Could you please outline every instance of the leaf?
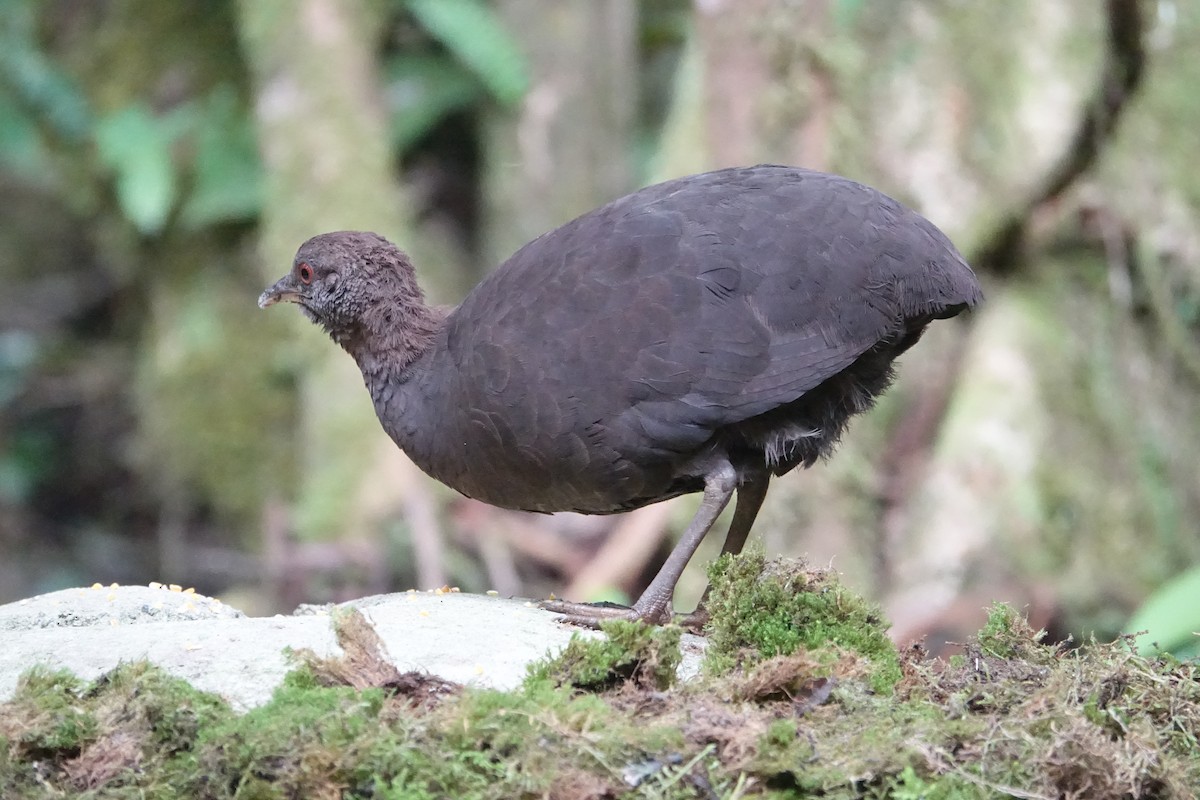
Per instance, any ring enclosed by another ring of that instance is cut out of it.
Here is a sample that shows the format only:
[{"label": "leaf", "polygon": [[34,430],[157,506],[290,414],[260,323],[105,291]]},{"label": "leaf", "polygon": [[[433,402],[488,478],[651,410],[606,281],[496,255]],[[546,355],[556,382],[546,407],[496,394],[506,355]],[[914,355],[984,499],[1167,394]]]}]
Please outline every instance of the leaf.
[{"label": "leaf", "polygon": [[217,222],[248,219],[256,215],[262,208],[263,170],[249,113],[239,102],[235,91],[226,85],[215,90],[200,110],[197,122],[193,188],[185,203],[180,220],[189,227],[198,228]]},{"label": "leaf", "polygon": [[431,56],[403,55],[395,58],[388,64],[385,94],[389,107],[393,140],[400,152],[408,150],[448,114],[476,102],[482,95],[479,81],[459,64],[445,57]]},{"label": "leaf", "polygon": [[83,140],[91,124],[91,113],[83,92],[73,79],[38,48],[36,4],[31,2],[10,2],[0,20],[0,82],[9,86],[22,103],[34,110],[49,127],[62,136],[75,141]]},{"label": "leaf", "polygon": [[408,0],[408,8],[428,33],[444,45],[458,60],[472,71],[496,99],[505,104],[515,103],[523,96],[529,84],[528,69],[522,53],[493,10],[479,0]]},{"label": "leaf", "polygon": [[123,212],[142,234],[155,234],[161,231],[170,213],[176,195],[176,184],[170,149],[171,141],[174,137],[174,119],[169,124],[156,118],[144,105],[136,104],[103,118],[96,128],[96,141],[101,161],[115,173],[117,198]]},{"label": "leaf", "polygon": [[1196,652],[1199,638],[1194,633],[1200,630],[1200,565],[1177,576],[1154,592],[1134,614],[1124,628],[1131,633],[1146,630],[1150,634],[1140,638],[1139,651],[1143,654],[1152,654],[1160,649],[1176,653],[1187,651]]}]

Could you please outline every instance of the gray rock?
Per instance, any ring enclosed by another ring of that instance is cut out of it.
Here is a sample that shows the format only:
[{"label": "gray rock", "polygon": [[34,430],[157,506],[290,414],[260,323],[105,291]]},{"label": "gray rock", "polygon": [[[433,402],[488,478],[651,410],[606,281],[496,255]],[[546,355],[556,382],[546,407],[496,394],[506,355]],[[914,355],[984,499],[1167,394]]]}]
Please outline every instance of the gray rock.
[{"label": "gray rock", "polygon": [[[302,606],[294,615],[255,619],[203,595],[138,586],[64,590],[0,606],[0,702],[12,696],[20,675],[34,666],[68,670],[84,679],[94,679],[123,662],[146,659],[200,689],[218,694],[243,711],[265,703],[293,665],[284,651],[308,647],[322,657],[339,654],[329,615],[332,607]],[[593,638],[604,634],[563,625],[555,616],[526,601],[449,592],[411,592],[368,597],[344,604],[359,609],[381,637],[395,666],[402,671],[417,670],[459,683],[507,689],[517,686],[524,677],[526,665],[562,649],[574,634]],[[685,679],[697,674],[705,640],[685,634],[680,676]]]},{"label": "gray rock", "polygon": [[246,615],[212,598],[155,584],[150,586],[103,586],[96,584],[89,588],[62,590],[0,606],[0,632],[68,627],[112,626],[168,621],[189,621],[219,618],[240,618]]}]

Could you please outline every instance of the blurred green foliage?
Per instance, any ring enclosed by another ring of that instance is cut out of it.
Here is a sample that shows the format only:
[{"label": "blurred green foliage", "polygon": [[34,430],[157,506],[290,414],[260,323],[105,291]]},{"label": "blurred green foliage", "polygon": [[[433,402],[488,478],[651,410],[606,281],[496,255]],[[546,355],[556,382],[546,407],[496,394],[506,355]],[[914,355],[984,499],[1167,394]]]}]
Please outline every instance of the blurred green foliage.
[{"label": "blurred green foliage", "polygon": [[[238,539],[255,529],[265,498],[290,491],[305,433],[297,423],[296,383],[304,368],[287,348],[264,345],[287,337],[292,319],[252,311],[260,279],[251,238],[267,199],[252,96],[233,0],[196,5],[127,0],[81,6],[36,0],[4,0],[0,13],[0,203],[7,205],[0,268],[13,283],[9,299],[0,298],[0,322],[19,320],[13,329],[0,329],[0,527],[7,509],[17,510],[15,534],[37,536],[49,522],[126,536],[145,535],[165,502],[195,522],[211,521]],[[381,5],[397,41],[380,52],[382,94],[396,161],[428,144],[431,134],[453,116],[468,119],[490,105],[516,103],[529,83],[525,60],[490,4],[477,0],[432,3],[395,0]]]},{"label": "blurred green foliage", "polygon": [[[87,102],[81,90],[63,69],[40,48],[37,35],[39,3],[35,0],[6,0],[0,19],[0,84],[6,91],[0,93],[0,102],[4,103],[9,114],[0,115],[6,125],[29,132],[34,128],[33,120],[46,125],[51,133],[75,141],[83,140],[93,124]],[[0,143],[0,153],[10,154],[9,145],[16,144],[17,152],[31,145],[28,141],[11,142],[7,138]]]},{"label": "blurred green foliage", "polygon": [[448,114],[467,108],[483,99],[484,93],[478,79],[462,66],[439,55],[412,54],[395,56],[385,67],[387,76],[386,97],[390,105],[390,118],[393,143],[401,152],[409,150],[426,135]]},{"label": "blurred green foliage", "polygon": [[221,85],[208,96],[200,107],[195,125],[195,168],[191,194],[181,214],[182,224],[195,230],[215,223],[254,217],[262,205],[262,167],[251,121],[239,104],[235,88]]},{"label": "blurred green foliage", "polygon": [[1124,626],[1124,630],[1129,633],[1147,632],[1139,640],[1139,651],[1144,655],[1152,655],[1162,650],[1183,659],[1200,657],[1200,565],[1179,574],[1153,593]]},{"label": "blurred green foliage", "polygon": [[177,111],[159,116],[154,114],[145,104],[135,103],[101,119],[96,127],[95,138],[100,159],[115,175],[117,200],[126,217],[142,234],[157,234],[163,229],[177,194],[175,173],[172,165],[171,146],[180,133],[184,117]]},{"label": "blurred green foliage", "polygon": [[500,103],[511,104],[521,99],[530,83],[523,55],[492,9],[481,0],[406,0],[406,7],[428,33],[443,44],[456,61],[468,69]]},{"label": "blurred green foliage", "polygon": [[393,144],[400,154],[407,153],[451,114],[480,108],[491,102],[511,106],[522,98],[529,85],[528,68],[525,57],[490,5],[478,0],[402,0],[396,5],[413,19],[427,39],[391,53],[384,61],[385,97],[388,104]]},{"label": "blurred green foliage", "polygon": [[[198,229],[214,223],[253,219],[262,207],[262,169],[253,130],[252,110],[233,85],[221,84],[203,96],[189,98],[164,108],[143,96],[97,116],[85,88],[44,49],[39,38],[38,3],[28,0],[10,0],[0,18],[0,162],[19,172],[44,173],[48,155],[44,135],[93,144],[100,165],[112,179],[120,211],[140,234],[161,235],[176,215],[185,228]],[[389,55],[383,73],[393,144],[402,157],[451,114],[492,103],[511,104],[521,99],[530,81],[525,59],[489,4],[477,0],[401,0],[394,8],[417,24],[424,40]]]}]

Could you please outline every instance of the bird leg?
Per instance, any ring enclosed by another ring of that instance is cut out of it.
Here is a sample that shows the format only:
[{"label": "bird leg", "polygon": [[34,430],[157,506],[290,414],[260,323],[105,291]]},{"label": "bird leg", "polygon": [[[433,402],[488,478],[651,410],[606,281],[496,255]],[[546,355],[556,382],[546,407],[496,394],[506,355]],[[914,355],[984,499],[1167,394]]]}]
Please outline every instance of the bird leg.
[{"label": "bird leg", "polygon": [[731,498],[737,486],[737,475],[732,465],[723,458],[705,477],[705,487],[700,507],[687,529],[649,586],[631,608],[625,608],[559,601],[548,601],[541,604],[544,609],[565,615],[565,622],[595,628],[603,621],[611,619],[622,619],[646,622],[650,624],[664,624],[672,619],[672,599],[676,583],[701,542]]},{"label": "bird leg", "polygon": [[[738,487],[734,514],[721,553],[735,555],[739,554],[744,546],[757,515],[765,499],[771,473],[764,471],[752,475]],[[695,610],[676,619],[676,623],[693,632],[700,632],[710,619],[706,606],[711,588],[710,584],[705,590]]]}]

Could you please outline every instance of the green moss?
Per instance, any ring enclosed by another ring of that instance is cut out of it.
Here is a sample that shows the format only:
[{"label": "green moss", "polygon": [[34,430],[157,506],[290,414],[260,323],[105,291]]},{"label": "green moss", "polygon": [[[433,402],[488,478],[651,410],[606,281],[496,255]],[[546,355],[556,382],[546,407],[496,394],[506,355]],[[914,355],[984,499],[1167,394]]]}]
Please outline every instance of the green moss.
[{"label": "green moss", "polygon": [[841,652],[850,652],[868,662],[868,680],[872,690],[889,693],[900,677],[899,656],[886,634],[887,626],[877,607],[844,589],[830,571],[811,570],[801,561],[777,561],[768,566],[761,549],[751,548],[737,557],[723,556],[710,567],[711,590],[707,605],[712,618],[707,629],[710,643],[705,665],[710,674],[721,674],[740,664],[795,652],[800,648],[827,655],[831,664]]},{"label": "green moss", "polygon": [[985,624],[968,649],[968,657],[982,656],[997,663],[1027,667],[1031,670],[1044,670],[1052,668],[1065,652],[1067,646],[1049,645],[1043,641],[1046,635],[1045,631],[1033,629],[1024,616],[1011,606],[1004,603],[994,603],[989,610]]},{"label": "green moss", "polygon": [[24,675],[18,686],[19,703],[15,712],[24,716],[24,725],[11,736],[11,744],[19,755],[39,759],[51,759],[76,755],[98,735],[99,724],[94,714],[80,704],[78,698],[86,684],[69,673],[35,670]]},{"label": "green moss", "polygon": [[889,783],[885,796],[897,800],[982,800],[996,796],[996,792],[977,783],[972,783],[964,778],[955,776],[933,779],[920,776],[914,767],[908,766]]},{"label": "green moss", "polygon": [[1001,658],[1012,658],[1017,654],[1019,646],[1028,643],[1022,635],[1024,624],[1013,607],[997,602],[990,610],[984,627],[980,632],[978,639],[980,645],[988,654]]},{"label": "green moss", "polygon": [[291,689],[301,691],[315,689],[322,685],[311,664],[306,662],[293,650],[289,648],[285,651],[292,663],[298,663],[298,665],[285,675],[282,686]]},{"label": "green moss", "polygon": [[673,626],[660,627],[620,620],[604,622],[602,628],[606,636],[602,638],[585,638],[576,634],[558,656],[531,666],[528,679],[533,682],[547,681],[557,686],[572,686],[587,690],[602,690],[630,680],[642,686],[666,690],[673,682],[681,657],[680,649],[681,629]]},{"label": "green moss", "polygon": [[268,704],[241,716],[227,718],[201,732],[197,741],[197,754],[182,782],[186,796],[203,796],[215,786],[240,786],[237,797],[247,793],[264,798],[317,796],[324,785],[341,785],[355,791],[370,782],[376,769],[394,765],[406,738],[404,728],[393,729],[382,716],[386,694],[380,689],[308,688],[285,683]]},{"label": "green moss", "polygon": [[896,785],[903,786],[905,773],[931,784],[944,782],[948,776],[929,762],[926,753],[953,752],[964,741],[975,741],[983,732],[983,720],[967,717],[949,718],[944,708],[920,698],[908,698],[898,703],[894,697],[862,694],[848,703],[841,701],[811,712],[797,723],[791,720],[773,721],[758,743],[750,771],[777,787],[785,787],[802,794],[834,798],[892,797]]},{"label": "green moss", "polygon": [[[101,782],[109,793],[104,797],[169,797],[171,792],[146,791],[145,775],[161,776],[175,771],[174,765],[188,760],[200,732],[233,713],[224,702],[144,662],[125,664],[89,684],[66,673],[31,672],[22,679],[15,696],[0,714],[0,748],[0,797],[61,797],[50,789],[56,784],[69,796]],[[58,777],[56,781],[44,780],[45,773]]]},{"label": "green moss", "polygon": [[197,690],[188,683],[144,662],[136,662],[124,665],[94,682],[88,689],[88,694],[106,698],[97,704],[107,733],[111,732],[114,719],[137,725],[139,730],[147,730],[147,741],[155,753],[173,756],[191,749],[200,731],[221,720],[229,718],[233,713],[229,705],[215,695]]},{"label": "green moss", "polygon": [[639,720],[617,710],[598,695],[579,693],[567,687],[555,687],[543,680],[531,680],[519,692],[481,691],[465,693],[460,704],[446,708],[422,745],[424,752],[439,754],[428,766],[410,773],[409,782],[422,781],[429,791],[451,796],[500,797],[543,796],[564,780],[616,787],[621,779],[621,766],[646,758],[647,753],[666,753],[684,746],[682,734],[656,720]]},{"label": "green moss", "polygon": [[[462,687],[435,695],[391,681],[366,691],[328,684],[339,673],[361,680],[364,670],[314,672],[312,663],[290,674],[267,705],[239,716],[222,701],[145,664],[126,664],[91,684],[62,673],[30,672],[12,700],[0,705],[0,797],[206,798],[214,800],[328,797],[398,800],[641,796],[671,800],[698,797],[932,798],[958,800],[1002,796],[1187,798],[1200,783],[1200,666],[1170,659],[1141,657],[1127,639],[1070,650],[1045,644],[1011,608],[995,607],[985,628],[952,664],[929,664],[906,652],[890,693],[869,691],[869,660],[843,643],[799,644],[793,654],[764,657],[757,649],[739,648],[739,669],[664,688],[659,682],[678,650],[678,630],[610,625],[608,640],[584,641],[533,668],[523,685],[512,692]],[[725,572],[744,570],[742,589],[777,579],[782,569],[754,570],[736,562]],[[806,572],[802,591],[837,595],[834,588]],[[842,595],[841,605],[853,609],[858,601]]]}]

